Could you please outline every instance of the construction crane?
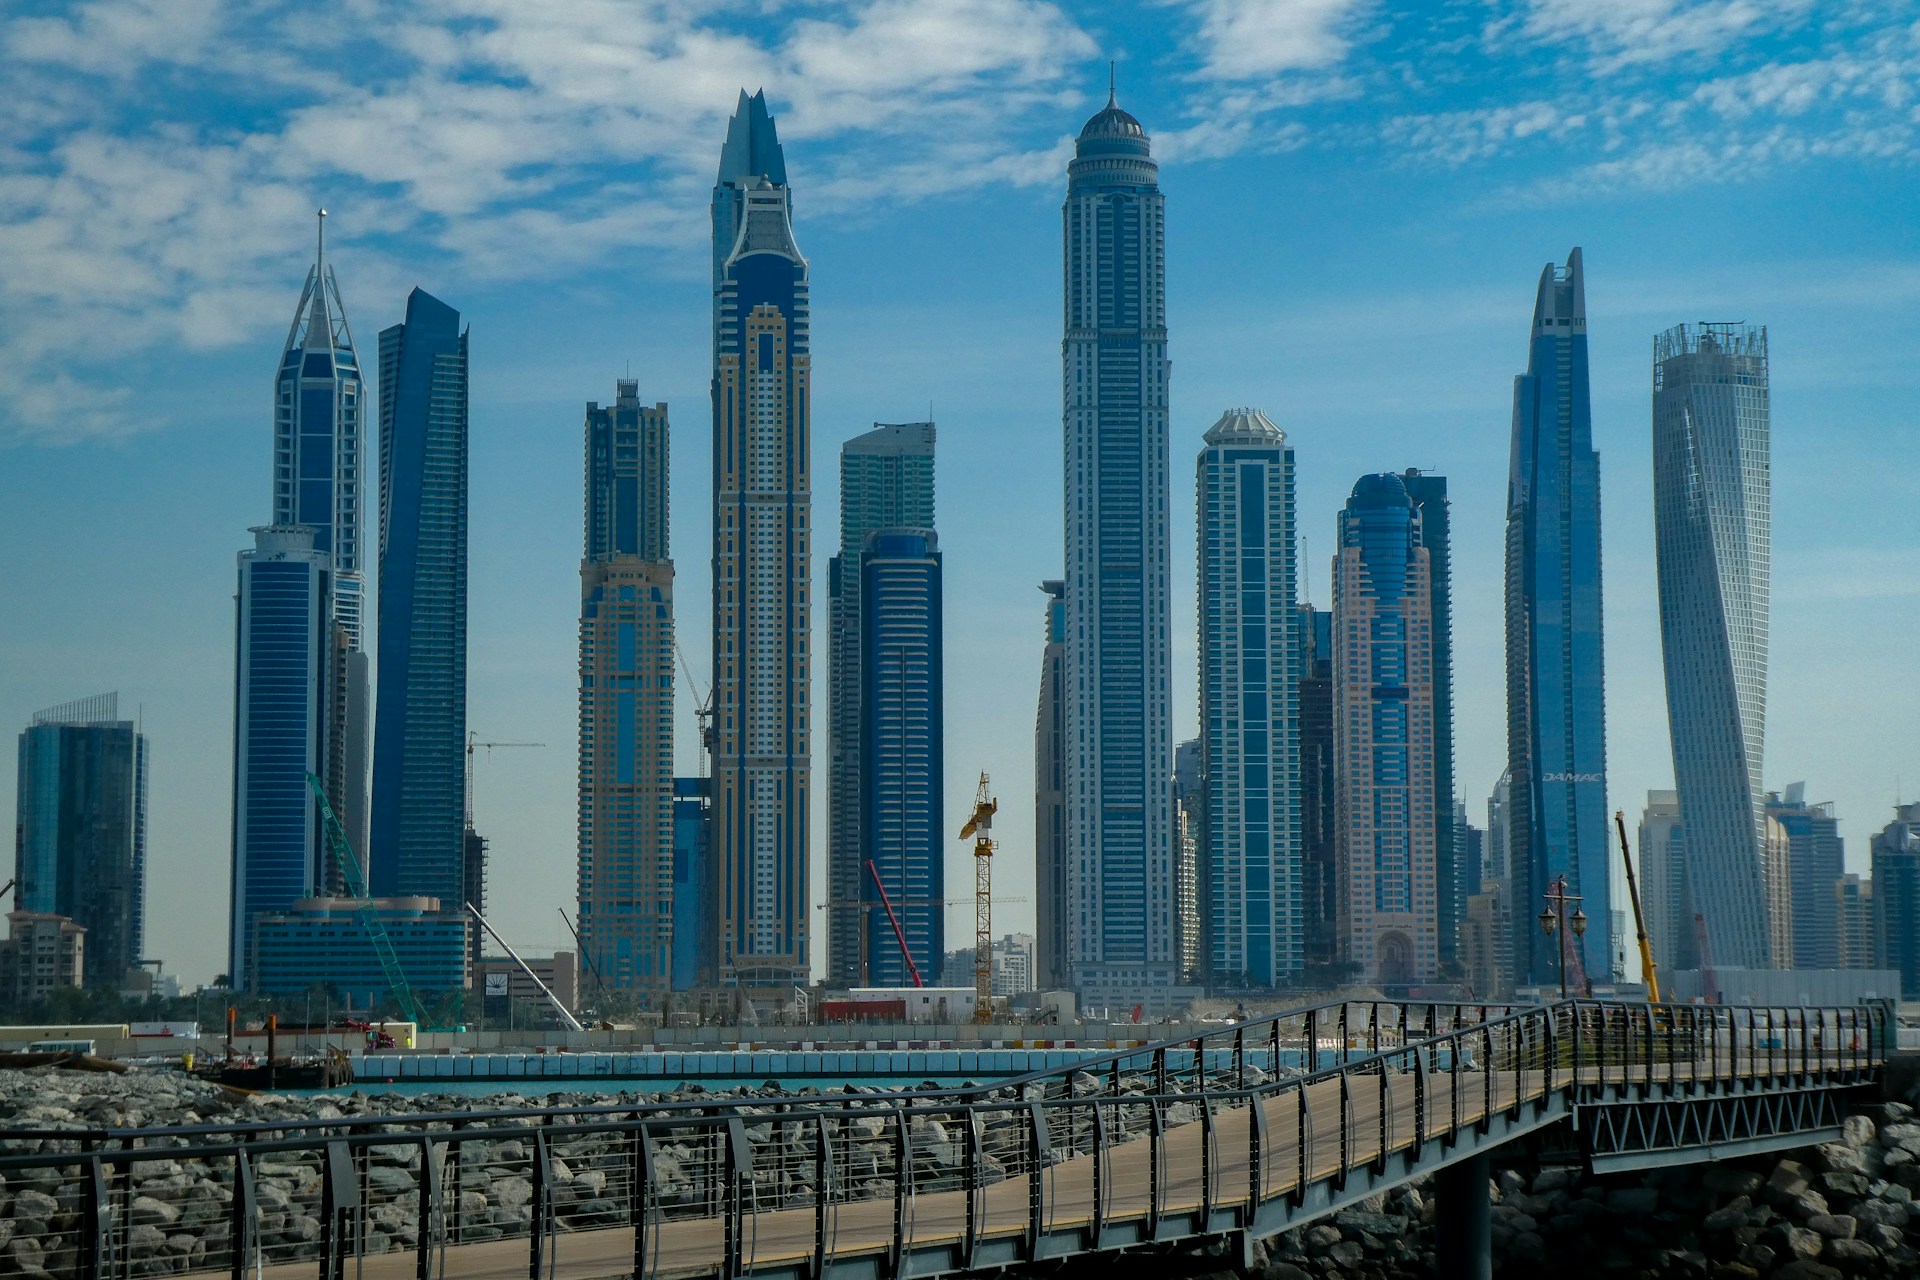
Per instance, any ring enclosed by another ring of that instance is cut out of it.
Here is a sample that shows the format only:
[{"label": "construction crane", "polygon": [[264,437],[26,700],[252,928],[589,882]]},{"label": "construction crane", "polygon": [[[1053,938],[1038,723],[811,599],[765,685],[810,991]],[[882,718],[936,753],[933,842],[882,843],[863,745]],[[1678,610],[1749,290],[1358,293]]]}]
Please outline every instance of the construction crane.
[{"label": "construction crane", "polygon": [[[464,830],[462,848],[463,896],[484,906],[486,901],[486,870],[485,843],[476,832],[474,806],[474,756],[476,748],[491,750],[495,748],[544,748],[544,743],[478,740],[476,731],[469,730],[465,752],[464,791]],[[479,934],[474,932],[470,952],[476,966],[480,957]]]},{"label": "construction crane", "polygon": [[350,897],[358,901],[357,914],[369,937],[391,993],[406,1017],[424,1028],[426,1019],[412,992],[390,940],[376,911],[358,860],[330,803],[319,778],[309,771],[304,777],[320,807],[326,838]]},{"label": "construction crane", "polygon": [[477,732],[469,729],[465,751],[464,804],[464,823],[466,831],[474,831],[474,756],[476,748],[492,749],[499,748],[541,748],[547,744],[535,742],[484,741],[477,740]]},{"label": "construction crane", "polygon": [[1634,916],[1639,951],[1650,1002],[1658,1005],[1662,1000],[1655,961],[1651,949],[1625,826],[1623,811],[1617,809],[1614,817],[1625,869],[1627,885]]},{"label": "construction crane", "polygon": [[686,655],[676,639],[674,643],[675,652],[690,692],[693,696],[700,749],[698,768],[700,777],[704,779],[709,775],[709,762],[713,744],[712,737],[713,704],[711,688],[703,694],[694,676]]},{"label": "construction crane", "polygon": [[975,805],[972,814],[959,833],[959,840],[973,839],[976,874],[975,989],[976,1000],[974,1022],[984,1024],[992,1021],[992,983],[991,966],[992,922],[991,869],[995,843],[991,837],[992,818],[997,811],[997,799],[989,797],[989,776],[983,772],[980,776]]},{"label": "construction crane", "polygon": [[880,900],[892,929],[915,988],[924,988],[924,982],[913,957],[900,922],[885,888],[875,862],[870,858],[865,864],[879,894]]},{"label": "construction crane", "polygon": [[476,907],[470,902],[465,905],[467,910],[484,930],[505,950],[510,958],[536,986],[569,1030],[582,1031],[582,1025],[514,949],[491,925]]}]

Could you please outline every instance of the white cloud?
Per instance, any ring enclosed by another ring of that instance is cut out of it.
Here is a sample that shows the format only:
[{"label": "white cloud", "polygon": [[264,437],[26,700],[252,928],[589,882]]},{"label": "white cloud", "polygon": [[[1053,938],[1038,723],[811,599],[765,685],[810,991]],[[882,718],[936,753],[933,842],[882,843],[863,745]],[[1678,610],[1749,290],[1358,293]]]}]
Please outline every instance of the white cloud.
[{"label": "white cloud", "polygon": [[1584,45],[1595,72],[1603,75],[1631,67],[1663,64],[1684,56],[1713,56],[1752,36],[1799,22],[1812,7],[1813,0],[1528,0],[1520,34],[1540,43]]},{"label": "white cloud", "polygon": [[1530,138],[1562,138],[1585,127],[1589,121],[1585,113],[1564,111],[1557,103],[1532,101],[1518,104],[1465,111],[1397,117],[1386,122],[1382,134],[1391,143],[1445,164],[1460,164],[1489,156]]},{"label": "white cloud", "polygon": [[1370,7],[1369,0],[1197,0],[1191,7],[1200,23],[1195,39],[1202,60],[1201,77],[1219,80],[1252,79],[1292,72],[1321,70],[1333,66],[1346,57],[1357,21]]}]

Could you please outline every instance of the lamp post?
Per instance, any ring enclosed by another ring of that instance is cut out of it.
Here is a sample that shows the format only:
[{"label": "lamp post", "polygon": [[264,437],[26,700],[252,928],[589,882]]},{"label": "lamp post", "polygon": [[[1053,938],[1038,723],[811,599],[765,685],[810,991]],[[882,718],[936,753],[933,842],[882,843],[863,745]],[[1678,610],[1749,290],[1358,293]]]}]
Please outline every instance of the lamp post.
[{"label": "lamp post", "polygon": [[[1555,879],[1544,897],[1549,905],[1543,909],[1538,918],[1544,934],[1550,938],[1559,937],[1556,953],[1561,1000],[1567,999],[1567,982],[1566,978],[1568,935],[1576,939],[1585,934],[1588,918],[1578,904],[1584,899],[1579,895],[1571,895],[1566,892],[1566,879],[1563,873]],[[1572,915],[1567,914],[1568,904],[1573,904]]]}]

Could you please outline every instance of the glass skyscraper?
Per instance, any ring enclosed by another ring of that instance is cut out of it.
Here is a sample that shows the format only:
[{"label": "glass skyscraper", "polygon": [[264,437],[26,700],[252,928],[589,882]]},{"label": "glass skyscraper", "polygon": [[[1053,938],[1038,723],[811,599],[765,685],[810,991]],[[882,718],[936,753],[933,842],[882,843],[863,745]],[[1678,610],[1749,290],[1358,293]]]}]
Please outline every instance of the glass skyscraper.
[{"label": "glass skyscraper", "polygon": [[[325,257],[323,210],[314,257],[275,376],[273,523],[279,526],[301,525],[313,530],[313,546],[328,559],[330,639],[324,766],[317,771],[357,856],[366,859],[367,787],[371,728],[365,589],[365,517],[371,500],[364,469],[366,412],[364,381],[333,272]],[[323,881],[336,879],[330,864],[322,868]]]},{"label": "glass skyscraper", "polygon": [[863,803],[861,840],[871,867],[862,885],[862,969],[870,985],[904,986],[912,979],[879,897],[883,884],[914,960],[928,971],[944,953],[944,775],[942,563],[932,530],[884,529],[868,535],[860,557],[860,710],[859,792]]},{"label": "glass skyscraper", "polygon": [[1304,603],[1298,607],[1302,649],[1298,707],[1301,778],[1302,909],[1306,965],[1321,969],[1338,961],[1337,793],[1333,717],[1332,613]]},{"label": "glass skyscraper", "polygon": [[[1575,247],[1562,270],[1548,263],[1539,280],[1526,373],[1516,376],[1507,510],[1505,586],[1509,809],[1506,816],[1512,881],[1509,899],[1514,922],[1528,920],[1546,905],[1543,896],[1556,876],[1566,875],[1568,893],[1578,894],[1590,923],[1581,947],[1584,956],[1611,956],[1611,839],[1607,804],[1599,460],[1592,443],[1582,252]],[[1533,927],[1513,950],[1517,984],[1557,981],[1555,944]]]},{"label": "glass skyscraper", "polygon": [[669,425],[666,404],[641,405],[637,381],[618,380],[612,406],[588,403],[585,421],[585,536],[579,640],[579,688],[577,860],[579,927],[586,968],[605,986],[657,1000],[672,988],[674,974],[676,837],[672,748],[674,665],[672,564],[668,544]]},{"label": "glass skyscraper", "polygon": [[380,334],[380,452],[382,495],[380,536],[378,670],[370,840],[369,888],[375,897],[426,896],[440,899],[442,910],[459,913],[465,881],[463,849],[463,781],[467,660],[468,343],[457,311],[417,287],[408,297],[405,320]]},{"label": "glass skyscraper", "polygon": [[783,989],[809,981],[808,862],[810,790],[810,410],[809,271],[793,235],[784,157],[763,94],[742,95],[729,125],[712,197],[713,261],[713,844],[717,861],[717,980],[724,985]]},{"label": "glass skyscraper", "polygon": [[[1844,874],[1844,845],[1832,802],[1807,803],[1805,782],[1789,783],[1783,796],[1768,792],[1765,812],[1784,826],[1789,842],[1789,876],[1792,918],[1792,969],[1824,969],[1841,967],[1838,920],[1834,907],[1835,886]],[[1785,967],[1785,957],[1775,959]]]},{"label": "glass skyscraper", "polygon": [[1068,949],[1071,900],[1068,885],[1065,790],[1066,763],[1065,730],[1065,582],[1056,578],[1039,584],[1046,595],[1045,636],[1035,734],[1035,846],[1037,903],[1036,989],[1050,990],[1067,986],[1071,972]]},{"label": "glass skyscraper", "polygon": [[1764,327],[1705,323],[1678,326],[1655,337],[1652,414],[1656,550],[1663,659],[1680,820],[1685,828],[1686,877],[1714,965],[1768,968],[1774,964],[1764,872],[1764,797],[1761,781],[1767,677],[1770,573],[1770,429],[1767,338]]},{"label": "glass skyscraper", "polygon": [[1298,717],[1301,652],[1295,571],[1295,486],[1293,453],[1282,431],[1256,408],[1228,410],[1207,432],[1196,465],[1199,692],[1205,848],[1207,971],[1214,983],[1234,987],[1272,987],[1297,975],[1305,962],[1302,910],[1301,786]]},{"label": "glass skyscraper", "polygon": [[1439,965],[1435,795],[1434,666],[1430,554],[1422,543],[1421,516],[1397,474],[1362,476],[1339,517],[1339,548],[1334,565],[1333,643],[1335,751],[1340,780],[1338,808],[1339,938],[1356,980],[1393,986],[1432,980]]},{"label": "glass skyscraper", "polygon": [[872,842],[861,834],[866,804],[861,763],[862,689],[862,552],[870,535],[886,528],[933,529],[935,424],[879,424],[843,443],[840,453],[840,549],[829,565],[829,718],[828,981],[837,985],[866,985],[862,960],[871,953],[863,923],[872,886],[864,865]]},{"label": "glass skyscraper", "polygon": [[1178,979],[1168,834],[1172,829],[1171,794],[1168,385],[1163,206],[1148,137],[1139,122],[1110,99],[1077,136],[1063,212],[1065,299],[1063,357],[1066,585],[1065,727],[1071,982],[1093,1008],[1164,1004]]},{"label": "glass skyscraper", "polygon": [[146,855],[148,744],[135,722],[119,719],[116,693],[53,707],[35,714],[19,737],[16,829],[15,910],[68,917],[84,929],[84,981],[87,986],[115,990],[143,959]]},{"label": "glass skyscraper", "polygon": [[1458,930],[1465,915],[1467,894],[1478,890],[1478,870],[1470,867],[1462,843],[1465,820],[1456,800],[1454,771],[1451,594],[1450,508],[1446,477],[1409,468],[1400,478],[1420,517],[1422,544],[1428,551],[1434,675],[1434,776],[1436,828],[1435,841],[1436,881],[1439,905],[1439,954],[1443,968],[1455,960]]}]

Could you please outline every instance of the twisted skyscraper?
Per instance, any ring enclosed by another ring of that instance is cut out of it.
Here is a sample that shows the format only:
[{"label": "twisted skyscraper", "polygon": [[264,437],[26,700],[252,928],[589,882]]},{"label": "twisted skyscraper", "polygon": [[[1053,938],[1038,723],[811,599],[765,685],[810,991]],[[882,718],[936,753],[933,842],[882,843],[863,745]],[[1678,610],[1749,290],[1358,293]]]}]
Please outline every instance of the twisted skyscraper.
[{"label": "twisted skyscraper", "polygon": [[1716,965],[1762,968],[1792,960],[1772,953],[1763,847],[1765,814],[1761,775],[1767,678],[1770,571],[1770,424],[1766,329],[1705,323],[1679,326],[1655,338],[1653,398],[1654,500],[1662,645],[1680,822],[1684,835],[1684,885],[1705,927],[1710,959]]},{"label": "twisted skyscraper", "polygon": [[[1610,845],[1606,801],[1599,458],[1592,446],[1583,266],[1576,247],[1561,270],[1548,263],[1540,278],[1530,338],[1528,370],[1515,380],[1506,541],[1506,619],[1510,803],[1507,815],[1514,921],[1530,921],[1555,877],[1566,875],[1568,892],[1580,895],[1589,926],[1583,950],[1603,968],[1610,954]],[[1536,929],[1527,929],[1530,945],[1513,947],[1517,982],[1554,982],[1557,974],[1554,946]]]},{"label": "twisted skyscraper", "polygon": [[763,94],[742,95],[728,129],[712,199],[713,262],[713,840],[718,872],[718,980],[725,985],[783,988],[808,981],[808,893],[810,569],[810,382],[808,265],[794,240],[784,158]]},{"label": "twisted skyscraper", "polygon": [[1065,639],[1066,831],[1071,979],[1089,1005],[1111,1007],[1160,1002],[1177,980],[1173,920],[1169,611],[1169,464],[1163,201],[1143,126],[1112,99],[1087,122],[1078,137],[1063,214],[1064,246]]}]

